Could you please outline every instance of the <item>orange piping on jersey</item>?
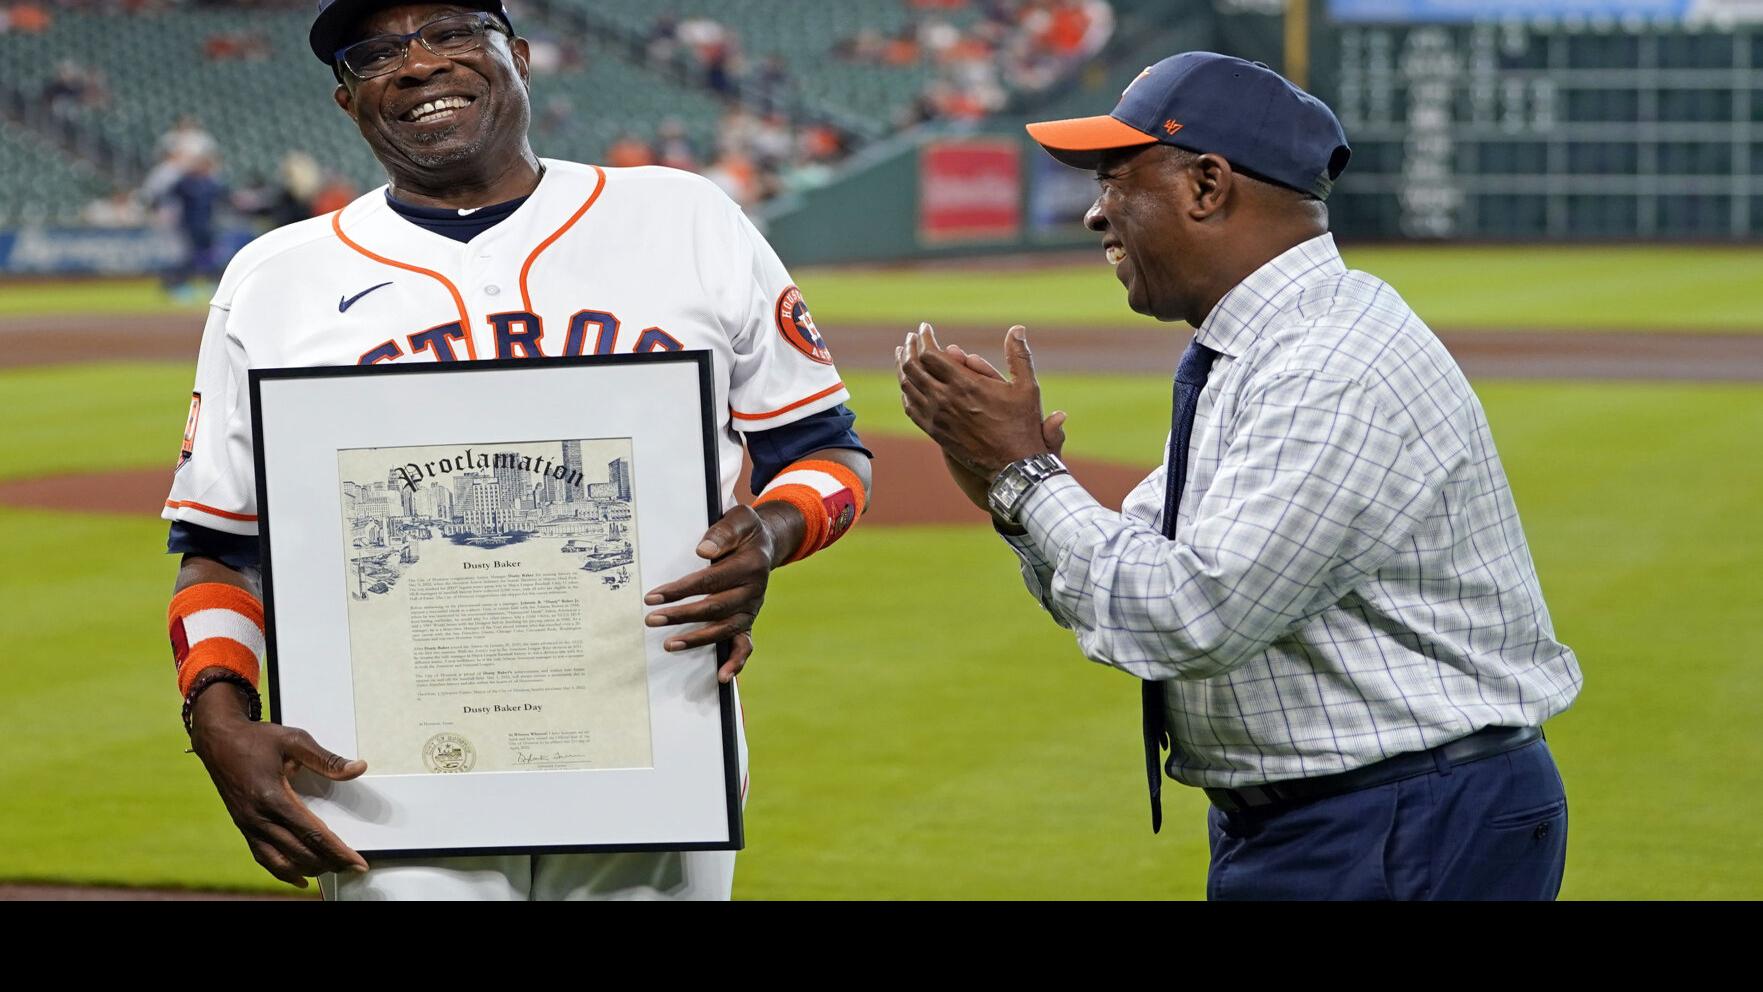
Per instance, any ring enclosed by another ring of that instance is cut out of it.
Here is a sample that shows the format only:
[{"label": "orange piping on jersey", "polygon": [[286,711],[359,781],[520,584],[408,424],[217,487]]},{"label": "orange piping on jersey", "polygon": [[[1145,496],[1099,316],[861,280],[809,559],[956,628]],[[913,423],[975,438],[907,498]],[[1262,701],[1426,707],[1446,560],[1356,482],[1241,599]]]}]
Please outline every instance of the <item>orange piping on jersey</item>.
[{"label": "orange piping on jersey", "polygon": [[215,508],[193,501],[176,501],[166,500],[165,507],[172,509],[190,508],[221,518],[239,521],[255,521],[259,519],[257,515],[240,514]]},{"label": "orange piping on jersey", "polygon": [[337,237],[348,247],[365,256],[380,263],[424,275],[439,281],[450,293],[457,307],[461,326],[465,331],[465,341],[469,359],[477,360],[469,315],[461,294],[455,285],[444,276],[437,272],[375,254],[352,240],[343,231],[340,224],[341,209],[332,214],[332,228]]},{"label": "orange piping on jersey", "polygon": [[766,419],[780,415],[830,395],[845,388],[841,381],[828,388],[777,409],[760,413],[745,413],[731,409],[731,414],[734,418],[744,420],[759,420]]},{"label": "orange piping on jersey", "polygon": [[603,190],[606,182],[606,173],[598,166],[592,166],[598,178],[595,188],[581,207],[556,231],[537,246],[527,258],[522,267],[519,278],[519,283],[524,310],[533,313],[528,286],[528,275],[538,256],[555,242],[573,226],[593,205]]}]

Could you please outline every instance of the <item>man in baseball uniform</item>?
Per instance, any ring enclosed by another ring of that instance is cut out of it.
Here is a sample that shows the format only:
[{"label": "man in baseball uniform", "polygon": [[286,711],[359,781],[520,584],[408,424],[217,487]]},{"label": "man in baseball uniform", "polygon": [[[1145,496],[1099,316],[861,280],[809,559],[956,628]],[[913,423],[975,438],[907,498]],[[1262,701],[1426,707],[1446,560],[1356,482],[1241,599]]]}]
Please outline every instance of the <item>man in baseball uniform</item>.
[{"label": "man in baseball uniform", "polygon": [[[294,795],[286,777],[301,766],[338,781],[360,776],[366,765],[329,752],[300,729],[259,722],[258,661],[265,640],[257,582],[257,513],[247,381],[249,368],[452,361],[698,350],[713,355],[725,515],[702,536],[703,569],[648,592],[649,626],[681,626],[667,650],[733,642],[719,678],[730,682],[752,652],[749,634],[773,568],[813,553],[840,538],[866,505],[871,472],[828,349],[782,263],[733,202],[700,176],[662,168],[611,169],[537,158],[529,145],[528,49],[499,2],[401,3],[396,0],[321,0],[309,42],[339,80],[334,96],[387,171],[390,182],[335,213],[273,230],[234,257],[210,305],[180,463],[162,515],[172,522],[168,549],[184,555],[168,622],[191,741],[257,861],[278,878],[303,887],[315,875],[328,898],[729,898],[733,852],[486,857],[368,863],[321,824]],[[733,499],[743,447],[751,457],[757,502],[749,509]],[[747,747],[740,738],[744,798]]]}]

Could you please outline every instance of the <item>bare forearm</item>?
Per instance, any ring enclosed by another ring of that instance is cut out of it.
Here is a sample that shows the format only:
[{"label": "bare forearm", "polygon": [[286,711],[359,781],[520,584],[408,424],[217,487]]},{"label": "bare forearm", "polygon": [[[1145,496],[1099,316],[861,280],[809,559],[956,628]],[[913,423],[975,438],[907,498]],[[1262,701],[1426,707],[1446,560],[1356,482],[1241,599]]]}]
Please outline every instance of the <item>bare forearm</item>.
[{"label": "bare forearm", "polygon": [[873,487],[871,459],[860,451],[842,448],[819,449],[806,457],[808,458],[835,462],[849,469],[855,474],[867,493],[873,494]]},{"label": "bare forearm", "polygon": [[193,554],[187,554],[183,557],[174,586],[174,594],[197,584],[214,582],[235,586],[261,598],[260,574],[257,568],[236,569],[215,559]]}]

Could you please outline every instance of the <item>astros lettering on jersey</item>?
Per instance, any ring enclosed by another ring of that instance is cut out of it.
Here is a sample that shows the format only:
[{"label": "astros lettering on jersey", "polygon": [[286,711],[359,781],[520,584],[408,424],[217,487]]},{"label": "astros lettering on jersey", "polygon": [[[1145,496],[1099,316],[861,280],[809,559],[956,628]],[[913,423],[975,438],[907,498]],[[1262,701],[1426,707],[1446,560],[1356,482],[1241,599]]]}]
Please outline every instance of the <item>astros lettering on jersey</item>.
[{"label": "astros lettering on jersey", "polygon": [[182,457],[162,516],[244,536],[258,532],[247,369],[586,355],[689,349],[711,352],[724,505],[731,505],[743,454],[738,432],[771,429],[836,406],[849,398],[808,310],[783,264],[737,206],[710,182],[690,173],[658,167],[614,169],[544,159],[545,172],[535,191],[511,216],[464,244],[423,229],[394,213],[378,188],[335,213],[274,230],[248,245],[230,262],[211,305],[198,360],[195,394]]}]

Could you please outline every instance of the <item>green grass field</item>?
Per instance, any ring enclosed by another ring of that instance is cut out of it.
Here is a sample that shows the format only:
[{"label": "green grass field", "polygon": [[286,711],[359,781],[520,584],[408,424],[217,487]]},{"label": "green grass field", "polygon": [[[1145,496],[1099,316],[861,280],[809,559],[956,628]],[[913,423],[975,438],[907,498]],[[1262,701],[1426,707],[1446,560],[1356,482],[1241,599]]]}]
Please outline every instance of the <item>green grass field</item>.
[{"label": "green grass field", "polygon": [[[742,898],[1200,898],[1204,879],[1203,799],[1172,785],[1164,834],[1153,838],[1146,823],[1134,682],[1086,661],[1019,588],[1011,557],[983,526],[860,529],[831,553],[779,572],[758,630],[758,653],[742,682],[753,758],[748,851],[741,856],[735,893]],[[1763,465],[1750,454],[1763,430],[1763,389],[1732,386],[1480,382],[1561,638],[1578,649],[1588,682],[1578,706],[1548,728],[1574,804],[1565,895],[1577,898],[1763,898],[1763,842],[1753,797],[1763,792],[1763,683],[1754,670],[1763,642],[1755,589]],[[196,759],[185,754],[162,622],[173,570],[157,519],[0,509],[0,595],[7,602],[0,721],[9,760],[1,763],[0,879],[277,889],[247,855]],[[0,372],[0,479],[106,467],[167,466],[182,427],[190,373],[186,365],[138,364]],[[1072,453],[1142,463],[1155,458],[1168,419],[1165,379],[1049,376],[1047,401],[1069,410]],[[864,431],[906,432],[887,374],[849,376]],[[878,492],[890,499],[889,466],[879,465]]]},{"label": "green grass field", "polygon": [[[1531,248],[1437,246],[1413,247],[1347,247],[1347,264],[1377,275],[1394,285],[1432,327],[1452,329],[1612,329],[1763,333],[1763,251],[1734,247],[1539,246]],[[802,269],[796,274],[821,326],[835,329],[842,323],[884,323],[913,326],[927,315],[945,325],[1155,326],[1126,308],[1120,286],[1097,250],[1091,263],[979,271],[958,266],[899,269]],[[172,303],[151,279],[100,283],[41,283],[0,288],[0,317],[69,312],[158,313],[192,309]]]}]

